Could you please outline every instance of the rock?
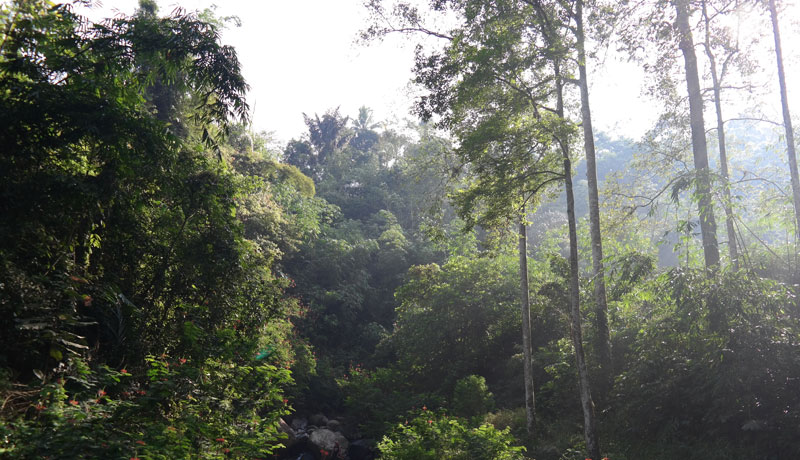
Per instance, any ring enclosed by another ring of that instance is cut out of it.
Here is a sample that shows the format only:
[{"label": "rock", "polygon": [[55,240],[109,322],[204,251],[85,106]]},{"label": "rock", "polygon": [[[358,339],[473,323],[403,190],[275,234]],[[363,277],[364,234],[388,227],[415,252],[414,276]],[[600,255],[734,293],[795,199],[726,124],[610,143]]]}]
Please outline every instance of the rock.
[{"label": "rock", "polygon": [[342,430],[342,423],[339,421],[334,419],[330,419],[327,424],[327,428],[333,431],[337,432],[341,432]]},{"label": "rock", "polygon": [[279,421],[279,431],[286,433],[288,437],[284,443],[287,448],[293,446],[297,441],[297,437],[295,431],[281,418]]},{"label": "rock", "polygon": [[291,425],[292,428],[297,431],[305,431],[308,424],[308,423],[307,419],[303,418],[296,418],[292,420]]},{"label": "rock", "polygon": [[338,442],[341,452],[347,451],[349,444],[348,440],[341,434],[330,430],[326,428],[319,428],[310,434],[310,442],[315,445],[319,449],[323,449],[327,451],[332,452]]},{"label": "rock", "polygon": [[371,460],[375,459],[375,453],[371,447],[372,443],[369,441],[362,439],[351,442],[347,451],[350,460]]},{"label": "rock", "polygon": [[310,416],[309,419],[309,423],[315,425],[319,427],[323,427],[327,425],[328,421],[327,417],[321,413],[320,413]]}]

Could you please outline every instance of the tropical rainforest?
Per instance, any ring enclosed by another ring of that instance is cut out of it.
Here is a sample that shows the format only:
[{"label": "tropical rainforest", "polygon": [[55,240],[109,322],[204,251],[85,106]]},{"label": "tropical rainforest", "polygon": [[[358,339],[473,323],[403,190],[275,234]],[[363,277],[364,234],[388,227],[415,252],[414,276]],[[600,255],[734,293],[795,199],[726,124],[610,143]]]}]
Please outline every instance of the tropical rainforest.
[{"label": "tropical rainforest", "polygon": [[[152,0],[142,0],[135,13],[93,22],[79,13],[78,3],[12,0],[0,8],[0,458],[17,459],[594,459],[796,459],[800,454],[800,188],[788,91],[798,91],[785,71],[780,26],[791,27],[777,0],[436,0],[413,2],[369,0],[360,39],[363,47],[392,35],[437,43],[418,47],[412,66],[417,98],[406,122],[377,121],[368,103],[354,114],[336,108],[303,117],[307,129],[283,145],[253,128],[238,53],[219,38],[228,21],[211,11],[160,10]],[[641,140],[594,128],[590,100],[593,76],[610,48],[639,65],[661,116]],[[781,118],[767,117],[750,98],[755,93],[781,106]]]}]

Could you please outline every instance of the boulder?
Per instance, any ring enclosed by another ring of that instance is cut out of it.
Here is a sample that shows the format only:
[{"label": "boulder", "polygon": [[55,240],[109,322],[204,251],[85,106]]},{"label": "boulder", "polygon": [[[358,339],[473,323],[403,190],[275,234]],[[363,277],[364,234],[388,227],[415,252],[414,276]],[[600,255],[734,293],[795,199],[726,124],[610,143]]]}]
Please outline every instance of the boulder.
[{"label": "boulder", "polygon": [[326,428],[320,428],[311,433],[309,438],[310,442],[315,445],[316,448],[332,452],[338,442],[340,448],[340,452],[346,452],[349,446],[348,440],[341,434],[330,430]]},{"label": "boulder", "polygon": [[291,425],[292,428],[297,431],[305,431],[308,424],[308,423],[307,419],[303,418],[296,418],[292,420]]},{"label": "boulder", "polygon": [[315,425],[319,427],[323,427],[327,425],[328,421],[328,419],[325,415],[321,413],[316,414],[309,417],[309,423]]},{"label": "boulder", "polygon": [[337,432],[341,432],[342,430],[342,423],[336,419],[332,419],[328,421],[327,426],[328,429]]}]

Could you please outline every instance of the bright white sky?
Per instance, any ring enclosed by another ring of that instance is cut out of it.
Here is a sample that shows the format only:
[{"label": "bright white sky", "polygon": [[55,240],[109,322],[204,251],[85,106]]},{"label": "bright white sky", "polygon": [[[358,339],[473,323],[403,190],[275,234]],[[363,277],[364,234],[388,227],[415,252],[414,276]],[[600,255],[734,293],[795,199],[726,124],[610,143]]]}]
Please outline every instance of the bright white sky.
[{"label": "bright white sky", "polygon": [[[413,45],[398,37],[392,37],[368,47],[355,43],[358,32],[366,25],[367,13],[360,0],[228,0],[220,3],[216,11],[218,16],[236,15],[241,19],[241,27],[231,27],[223,33],[223,42],[235,47],[242,63],[244,75],[251,87],[248,98],[253,114],[254,130],[274,132],[276,141],[284,142],[302,135],[305,131],[302,113],[312,115],[339,106],[344,115],[356,116],[361,105],[373,108],[375,120],[391,122],[407,118],[412,102],[409,91],[410,69],[413,63]],[[637,138],[654,122],[657,104],[642,97],[642,73],[635,64],[609,59],[604,70],[590,74],[593,120],[597,128]],[[800,95],[800,79],[794,77],[799,51],[795,24],[782,23],[789,90],[798,85],[796,92]],[[95,20],[119,13],[132,14],[139,0],[104,0],[88,13],[80,11]],[[161,14],[167,13],[179,5],[190,10],[203,9],[214,4],[214,0],[159,0]],[[771,116],[780,121],[780,114],[772,106]],[[774,93],[774,105],[779,103],[778,94]],[[795,111],[800,110],[800,105],[794,103]],[[769,64],[774,66],[774,56]]]}]

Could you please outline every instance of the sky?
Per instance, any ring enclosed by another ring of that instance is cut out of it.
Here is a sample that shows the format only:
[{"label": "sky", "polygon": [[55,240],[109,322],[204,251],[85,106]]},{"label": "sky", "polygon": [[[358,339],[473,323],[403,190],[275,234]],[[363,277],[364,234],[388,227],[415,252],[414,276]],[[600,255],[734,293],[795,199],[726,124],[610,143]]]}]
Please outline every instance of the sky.
[{"label": "sky", "polygon": [[[368,16],[361,0],[226,0],[218,3],[215,13],[219,16],[236,15],[241,21],[241,27],[230,25],[223,33],[221,41],[236,48],[242,65],[243,74],[251,88],[248,97],[255,130],[271,132],[279,144],[300,136],[306,131],[302,113],[312,116],[339,107],[342,114],[356,116],[361,105],[373,109],[375,119],[394,125],[408,117],[413,100],[410,84],[414,45],[398,35],[370,45],[357,43],[358,32],[365,27]],[[634,138],[641,136],[655,121],[658,103],[643,96],[643,75],[638,66],[617,55],[612,55],[605,60],[603,69],[590,69],[592,115],[595,128]],[[784,54],[788,56],[787,73],[790,92],[794,82],[800,95],[800,73],[797,24],[784,20]],[[81,13],[97,20],[120,13],[132,14],[139,0],[96,0],[91,10],[82,9]],[[159,0],[160,13],[168,13],[178,5],[189,10],[203,9],[214,5],[214,0]],[[779,119],[777,108],[778,96],[776,92],[767,112]],[[800,111],[800,100],[794,96],[795,106]]]}]

